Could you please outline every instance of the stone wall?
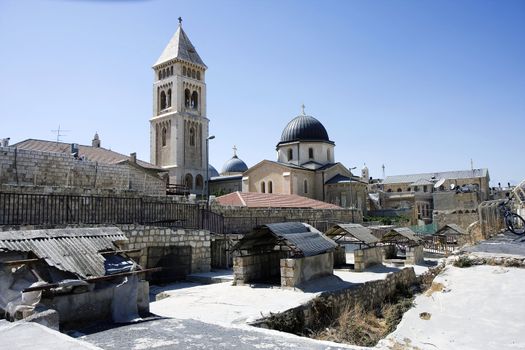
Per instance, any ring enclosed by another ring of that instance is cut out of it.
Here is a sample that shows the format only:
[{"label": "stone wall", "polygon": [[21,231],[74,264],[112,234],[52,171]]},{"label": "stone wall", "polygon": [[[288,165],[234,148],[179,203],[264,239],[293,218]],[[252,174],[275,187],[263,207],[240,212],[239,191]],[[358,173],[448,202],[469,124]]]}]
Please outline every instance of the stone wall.
[{"label": "stone wall", "polygon": [[293,208],[257,208],[237,207],[221,206],[216,204],[212,206],[212,211],[224,215],[225,233],[246,233],[251,231],[255,226],[269,223],[287,221],[295,221],[308,223],[323,232],[327,229],[330,224],[335,222],[344,223],[349,223],[353,222],[358,223],[362,223],[362,212],[357,209],[315,209]]},{"label": "stone wall", "polygon": [[374,247],[366,248],[354,250],[354,272],[362,272],[368,267],[379,264],[382,264],[383,258],[383,249],[379,246]]},{"label": "stone wall", "polygon": [[5,184],[13,186],[34,186],[40,189],[44,189],[48,187],[56,187],[107,190],[119,193],[129,191],[151,195],[165,195],[166,187],[165,182],[153,172],[145,170],[129,163],[119,164],[108,164],[76,159],[66,154],[19,149],[12,147],[0,147],[0,184]]},{"label": "stone wall", "polygon": [[263,281],[267,282],[275,280],[275,281],[279,281],[280,275],[280,263],[281,259],[286,257],[288,253],[285,251],[274,251],[265,253],[242,256],[238,256],[233,259],[234,285],[241,285],[248,284],[252,282],[259,282]]},{"label": "stone wall", "polygon": [[342,266],[346,265],[346,250],[344,245],[338,245],[334,251],[333,253],[334,257],[334,267]]},{"label": "stone wall", "polygon": [[424,261],[424,249],[423,245],[416,245],[418,246],[407,247],[406,250],[406,257],[405,264],[411,265],[415,265],[422,264]]},{"label": "stone wall", "polygon": [[462,228],[466,229],[474,222],[479,220],[479,215],[477,209],[468,210],[442,211],[434,211],[433,216],[433,220],[436,224],[438,230],[448,224],[456,224]]},{"label": "stone wall", "polygon": [[211,250],[210,235],[209,231],[203,230],[177,229],[139,225],[117,225],[127,237],[129,241],[121,245],[121,249],[141,249],[140,253],[130,253],[129,255],[138,261],[141,266],[145,268],[152,268],[148,265],[152,261],[148,255],[155,251],[147,248],[184,247],[191,247],[191,273],[202,272],[209,272],[211,268]]},{"label": "stone wall", "polygon": [[395,295],[400,287],[407,288],[417,283],[417,278],[415,274],[414,269],[410,267],[394,273],[389,273],[385,279],[366,282],[356,288],[350,288],[329,292],[324,292],[319,296],[295,308],[279,313],[275,314],[252,323],[252,325],[267,328],[298,334],[302,333],[306,329],[316,329],[320,326],[327,326],[319,324],[323,321],[327,319],[327,315],[338,315],[347,306],[352,307],[359,303],[365,310],[370,310],[381,305],[386,299]]},{"label": "stone wall", "polygon": [[497,234],[506,228],[503,217],[503,215],[500,210],[499,205],[503,200],[495,200],[491,201],[486,201],[481,203],[478,208],[479,216],[479,222],[482,239],[487,239],[493,235]]},{"label": "stone wall", "polygon": [[442,192],[433,192],[434,210],[468,210],[477,209],[479,204],[479,200],[480,194],[477,192],[461,193],[457,193],[454,191],[446,191]]},{"label": "stone wall", "polygon": [[281,286],[283,287],[292,288],[297,287],[306,282],[325,276],[333,275],[334,258],[332,252],[327,252],[327,253],[301,258],[293,258],[281,259],[280,262]]}]

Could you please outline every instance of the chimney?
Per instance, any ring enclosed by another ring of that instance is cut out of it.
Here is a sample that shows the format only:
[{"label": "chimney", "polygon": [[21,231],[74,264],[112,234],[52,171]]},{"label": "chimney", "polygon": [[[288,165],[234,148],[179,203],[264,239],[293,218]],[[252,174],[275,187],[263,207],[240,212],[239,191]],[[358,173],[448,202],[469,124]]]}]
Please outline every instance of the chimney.
[{"label": "chimney", "polygon": [[130,161],[133,163],[137,163],[137,159],[136,152],[134,152],[130,154]]},{"label": "chimney", "polygon": [[3,147],[7,147],[9,146],[9,142],[10,138],[4,138],[1,140],[1,144],[0,145]]},{"label": "chimney", "polygon": [[92,147],[100,148],[101,147],[101,143],[98,133],[95,133],[94,137],[92,141]]}]

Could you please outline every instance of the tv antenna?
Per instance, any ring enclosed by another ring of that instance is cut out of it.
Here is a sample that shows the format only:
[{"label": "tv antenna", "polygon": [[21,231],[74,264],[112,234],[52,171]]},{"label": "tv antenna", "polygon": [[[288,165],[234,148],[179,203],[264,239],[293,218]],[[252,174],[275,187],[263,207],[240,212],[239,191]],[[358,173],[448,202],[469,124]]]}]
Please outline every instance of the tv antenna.
[{"label": "tv antenna", "polygon": [[69,130],[65,130],[61,129],[60,124],[59,124],[57,129],[55,130],[51,130],[52,133],[56,133],[56,143],[61,142],[61,137],[66,136],[68,135],[61,133],[64,132],[69,132]]}]

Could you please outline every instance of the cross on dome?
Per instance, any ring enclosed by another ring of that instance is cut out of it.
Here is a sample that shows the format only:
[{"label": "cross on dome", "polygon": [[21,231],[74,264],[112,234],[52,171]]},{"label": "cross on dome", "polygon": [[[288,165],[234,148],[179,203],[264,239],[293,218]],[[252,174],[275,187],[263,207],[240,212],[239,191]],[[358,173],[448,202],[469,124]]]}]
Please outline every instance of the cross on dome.
[{"label": "cross on dome", "polygon": [[237,155],[236,153],[237,151],[237,147],[234,145],[232,149],[233,149],[234,153],[234,157],[238,156]]},{"label": "cross on dome", "polygon": [[302,110],[302,115],[306,115],[305,112],[305,107],[304,102],[301,106]]}]

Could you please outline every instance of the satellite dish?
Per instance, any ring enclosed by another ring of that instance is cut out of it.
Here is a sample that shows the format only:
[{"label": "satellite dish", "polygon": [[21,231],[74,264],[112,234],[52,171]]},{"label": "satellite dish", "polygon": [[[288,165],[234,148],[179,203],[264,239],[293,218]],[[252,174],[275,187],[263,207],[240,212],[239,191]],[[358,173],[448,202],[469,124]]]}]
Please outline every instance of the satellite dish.
[{"label": "satellite dish", "polygon": [[456,186],[454,185],[456,184],[450,184],[450,189],[453,190],[454,190]]},{"label": "satellite dish", "polygon": [[443,185],[446,180],[445,178],[441,178],[441,179],[437,181],[434,185],[434,188],[437,189],[441,186]]}]

